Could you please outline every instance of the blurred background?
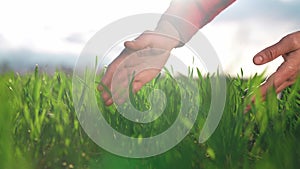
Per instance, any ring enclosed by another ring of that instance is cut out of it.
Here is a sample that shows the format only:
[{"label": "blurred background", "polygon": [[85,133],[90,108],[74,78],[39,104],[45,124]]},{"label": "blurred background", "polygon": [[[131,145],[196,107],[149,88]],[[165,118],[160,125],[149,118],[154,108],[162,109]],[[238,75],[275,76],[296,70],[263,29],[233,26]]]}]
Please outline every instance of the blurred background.
[{"label": "blurred background", "polygon": [[[118,0],[75,0],[28,0],[24,1],[18,0],[12,0],[8,1],[0,0],[0,71],[11,69],[18,72],[25,72],[29,70],[33,70],[36,64],[40,65],[45,71],[51,72],[58,68],[60,68],[72,71],[77,58],[87,42],[97,31],[109,24],[121,18],[135,14],[148,13],[163,13],[169,5],[170,0],[128,0],[124,1]],[[205,34],[214,47],[220,58],[224,71],[233,76],[240,72],[240,68],[243,68],[245,76],[250,76],[257,72],[260,73],[267,68],[267,74],[273,73],[283,60],[279,59],[264,66],[255,66],[252,62],[252,57],[258,52],[266,47],[275,43],[284,36],[295,31],[300,30],[300,1],[296,0],[238,0],[224,11],[212,22],[203,28],[201,32]]]}]

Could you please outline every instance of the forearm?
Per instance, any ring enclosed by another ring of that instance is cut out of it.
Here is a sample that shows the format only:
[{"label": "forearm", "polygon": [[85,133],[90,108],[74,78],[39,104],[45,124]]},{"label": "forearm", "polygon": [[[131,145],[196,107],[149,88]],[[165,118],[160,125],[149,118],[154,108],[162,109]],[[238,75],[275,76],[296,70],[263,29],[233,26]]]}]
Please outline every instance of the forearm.
[{"label": "forearm", "polygon": [[[188,42],[197,31],[208,23],[212,20],[221,12],[236,0],[173,0],[168,8],[162,17],[157,27],[158,30],[163,30],[162,32],[171,34],[169,36],[174,36],[178,35],[182,43]],[[177,31],[177,34],[173,33],[174,29]],[[166,30],[165,25],[171,30]],[[173,25],[172,29],[169,25]]]}]

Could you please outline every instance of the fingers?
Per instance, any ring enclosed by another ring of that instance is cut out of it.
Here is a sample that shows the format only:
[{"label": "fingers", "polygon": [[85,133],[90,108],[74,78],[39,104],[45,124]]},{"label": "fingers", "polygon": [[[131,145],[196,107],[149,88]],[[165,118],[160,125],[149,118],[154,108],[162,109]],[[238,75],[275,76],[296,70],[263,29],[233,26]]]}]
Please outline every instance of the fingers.
[{"label": "fingers", "polygon": [[[111,90],[111,85],[113,77],[122,62],[126,56],[130,55],[133,51],[129,49],[124,49],[120,54],[108,67],[104,75],[101,80],[101,82],[98,86],[97,89],[102,92],[102,95],[101,95],[105,104],[109,106],[110,105],[113,103],[110,92]],[[125,76],[121,76],[126,72],[121,73],[123,74],[119,74],[119,77],[124,77],[121,79],[119,79],[119,81],[124,79]]]},{"label": "fingers", "polygon": [[[100,90],[102,93],[101,98],[102,96],[102,98],[105,103],[109,101],[111,98],[111,96],[109,92],[105,90]],[[99,87],[98,86],[98,88],[99,88]],[[103,88],[103,87],[102,86],[102,88]],[[109,105],[110,105],[110,104],[109,103]]]},{"label": "fingers", "polygon": [[97,87],[98,91],[102,92],[102,95],[101,95],[105,103],[106,102],[111,98],[109,97],[111,97],[109,93],[110,83],[109,79],[109,75],[107,74],[105,74],[100,83]]},{"label": "fingers", "polygon": [[292,85],[295,81],[296,80],[293,80],[285,82],[279,86],[276,90],[276,92],[277,94],[281,92],[286,88]]},{"label": "fingers", "polygon": [[[129,92],[131,92],[134,94],[138,92],[143,86],[154,78],[160,71],[160,69],[148,69],[141,72],[136,75],[131,83],[132,83],[132,91],[129,91],[130,87],[129,85],[128,78],[122,78],[121,80],[121,77],[125,77],[126,76],[116,77],[113,78],[118,81],[122,83],[114,83],[111,87],[112,95],[111,95],[107,92],[104,90],[103,89],[102,97],[106,105],[108,106],[112,104],[114,102],[118,104],[122,104],[123,103],[127,100],[129,99]],[[116,79],[114,78],[118,78],[119,79]]]},{"label": "fingers", "polygon": [[269,88],[274,87],[277,93],[281,92],[284,88],[283,88],[284,86],[287,87],[286,85],[290,85],[290,81],[291,83],[296,77],[297,71],[290,66],[287,62],[284,62],[278,69],[275,73],[273,73],[261,87],[261,91],[263,96],[265,96]]},{"label": "fingers", "polygon": [[[104,101],[105,103],[105,105],[109,106],[113,104],[114,103],[119,104],[119,105],[124,103],[125,101],[129,100],[129,92],[128,88],[122,88],[118,90],[114,91],[113,97],[110,97]],[[144,85],[143,83],[135,81],[132,85],[133,85],[132,88],[132,93],[134,94],[138,92]]]},{"label": "fingers", "polygon": [[111,95],[110,96],[109,91],[111,84],[110,85],[111,79],[110,81],[111,76],[111,72],[108,70],[102,78],[100,83],[97,88],[101,93],[102,91],[102,95],[101,95],[104,101],[105,102],[106,102],[110,99]]},{"label": "fingers", "polygon": [[296,50],[300,47],[300,43],[298,42],[300,37],[300,35],[295,33],[287,36],[282,39],[277,43],[263,50],[254,56],[253,61],[255,64],[259,65],[264,64],[273,60],[282,55],[287,54]]},{"label": "fingers", "polygon": [[104,86],[106,86],[108,90],[109,88],[110,90],[111,81],[114,73],[121,61],[123,60],[124,56],[127,56],[131,51],[127,49],[124,49],[119,55],[108,67],[104,75],[101,80],[101,83],[99,84],[97,89],[100,91],[104,91]]},{"label": "fingers", "polygon": [[[268,91],[271,87],[275,87],[273,85],[269,85],[275,83],[270,81],[272,80],[269,80],[269,82],[264,83],[260,88],[262,99],[261,97],[262,101],[265,101]],[[286,88],[292,85],[292,84],[296,81],[291,79],[291,80],[286,81],[282,83],[276,88],[275,89],[275,90],[277,94],[281,92]],[[249,112],[251,109],[251,104],[248,104],[245,109],[244,112],[244,114]],[[251,100],[252,105],[255,101],[256,97],[254,95]]]},{"label": "fingers", "polygon": [[[265,99],[269,89],[270,90],[273,86],[277,94],[284,90],[287,87],[293,84],[297,78],[298,72],[289,62],[284,62],[278,69],[275,73],[274,73],[267,79],[265,83],[260,86],[260,90],[262,95],[262,100],[266,100]],[[246,108],[247,112],[250,108],[249,104],[248,107]],[[252,103],[254,102],[255,98],[254,96],[252,99]]]},{"label": "fingers", "polygon": [[[264,100],[268,91],[271,87],[275,88],[277,94],[284,90],[287,87],[293,84],[299,74],[300,70],[300,31],[293,33],[286,36],[277,43],[263,50],[254,56],[253,62],[258,65],[264,64],[273,60],[279,56],[281,56],[285,59],[283,63],[274,74],[271,75],[267,80],[260,88],[263,100]],[[247,105],[246,111],[250,110],[250,105]],[[252,101],[253,103],[253,98]]]}]

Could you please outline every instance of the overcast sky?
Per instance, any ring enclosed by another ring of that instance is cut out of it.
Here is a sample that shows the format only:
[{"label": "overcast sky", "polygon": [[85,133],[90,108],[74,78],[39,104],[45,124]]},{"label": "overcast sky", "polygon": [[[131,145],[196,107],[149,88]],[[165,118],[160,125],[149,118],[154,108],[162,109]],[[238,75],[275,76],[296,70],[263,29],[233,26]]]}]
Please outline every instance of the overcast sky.
[{"label": "overcast sky", "polygon": [[[161,13],[165,11],[171,0],[76,0],[28,0],[24,1],[20,0],[10,0],[8,1],[0,0],[0,61],[9,60],[12,64],[23,63],[51,63],[56,64],[65,63],[70,65],[74,64],[81,51],[88,40],[98,31],[105,26],[123,17],[135,14],[149,13]],[[237,0],[233,5],[228,8],[222,13],[212,22],[201,30],[205,34],[216,50],[221,59],[223,68],[228,74],[235,75],[242,66],[247,76],[253,75],[256,72],[261,72],[267,67],[253,65],[252,60],[253,55],[262,49],[276,42],[289,33],[300,30],[300,0]],[[267,65],[269,74],[275,70],[282,60],[279,60]]]}]

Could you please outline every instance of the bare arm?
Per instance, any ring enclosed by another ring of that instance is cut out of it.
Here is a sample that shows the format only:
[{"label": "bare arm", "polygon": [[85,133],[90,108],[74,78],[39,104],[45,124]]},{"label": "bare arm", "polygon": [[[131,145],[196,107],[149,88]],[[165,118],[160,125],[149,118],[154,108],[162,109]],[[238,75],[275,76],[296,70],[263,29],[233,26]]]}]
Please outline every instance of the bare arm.
[{"label": "bare arm", "polygon": [[[128,41],[124,43],[125,48],[123,52],[111,63],[102,79],[102,84],[107,86],[107,88],[111,90],[113,95],[117,102],[122,103],[124,99],[124,94],[122,95],[121,89],[129,88],[127,86],[129,79],[125,79],[134,73],[132,72],[139,72],[140,68],[150,64],[158,69],[149,69],[142,71],[135,76],[132,82],[133,92],[139,91],[143,85],[155,78],[168,59],[170,51],[175,47],[179,47],[191,39],[192,36],[201,28],[208,23],[225,8],[235,1],[233,0],[173,0],[169,7],[161,18],[154,31],[146,31],[133,41]],[[106,105],[110,105],[114,102],[111,96],[107,92],[103,90],[103,86],[99,85],[99,90],[103,91],[102,96]],[[158,52],[153,52],[152,57],[142,57],[141,54],[146,53],[151,55],[151,49]],[[112,80],[114,75],[114,83],[119,85],[114,87]],[[118,88],[118,90],[113,91],[113,88]]]}]

